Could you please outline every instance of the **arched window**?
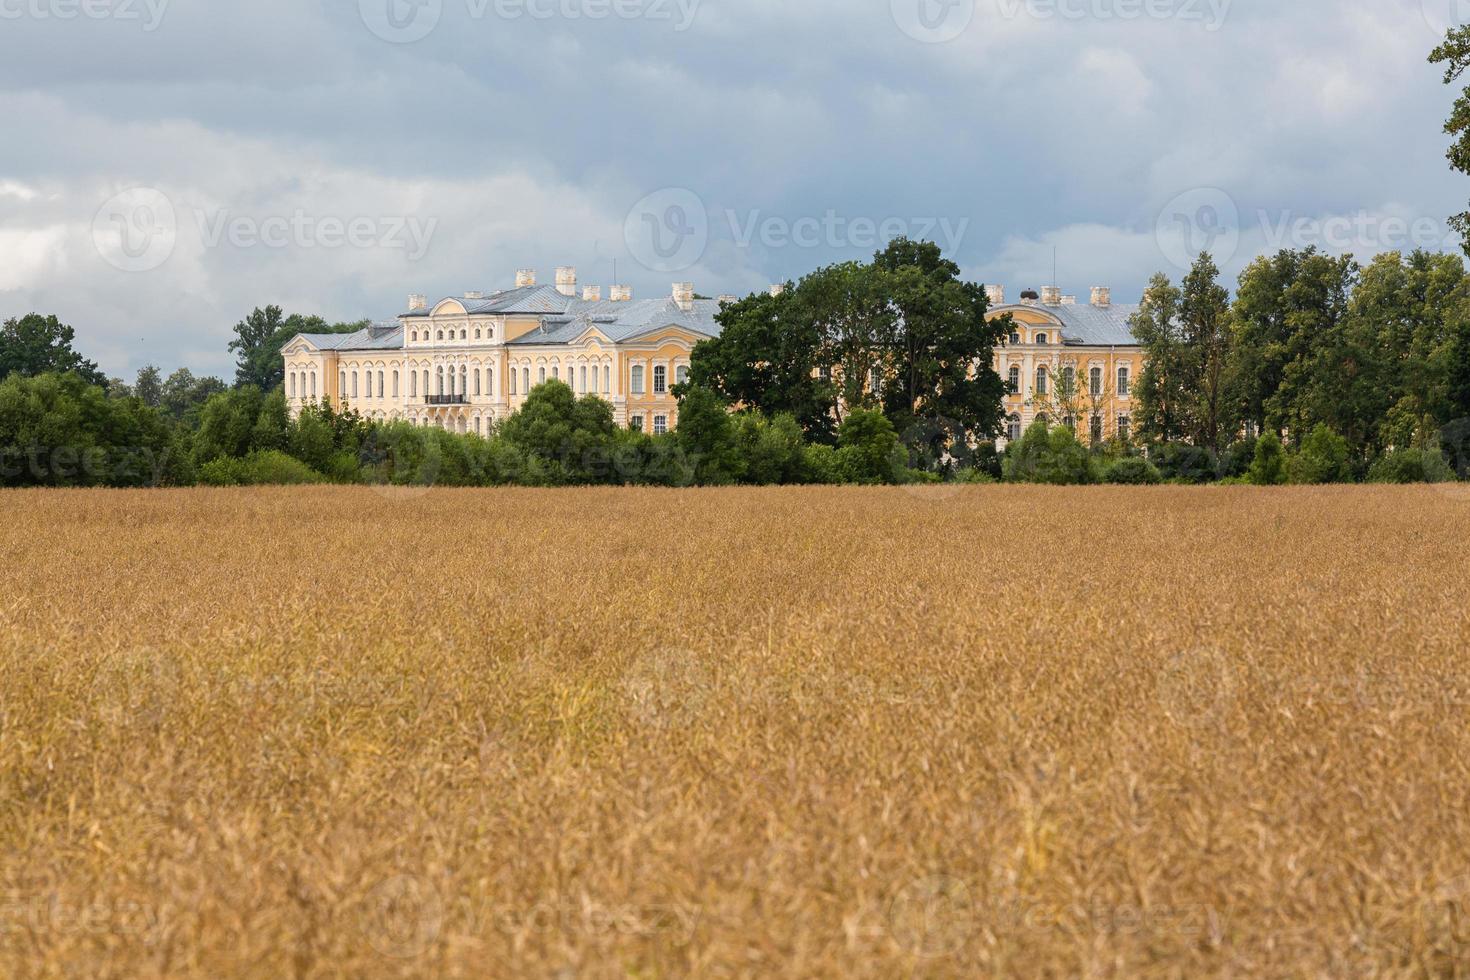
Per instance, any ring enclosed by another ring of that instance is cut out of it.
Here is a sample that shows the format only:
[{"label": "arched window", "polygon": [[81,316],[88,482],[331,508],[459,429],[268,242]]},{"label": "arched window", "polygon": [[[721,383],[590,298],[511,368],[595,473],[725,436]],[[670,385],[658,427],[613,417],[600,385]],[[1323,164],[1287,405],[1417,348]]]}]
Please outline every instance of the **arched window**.
[{"label": "arched window", "polygon": [[1102,393],[1102,369],[1099,367],[1092,367],[1090,371],[1090,393],[1092,397],[1099,397]]},{"label": "arched window", "polygon": [[359,389],[359,376],[357,371],[353,371],[351,375],[352,397],[358,397]]},{"label": "arched window", "polygon": [[687,383],[690,369],[688,365],[679,365],[676,369],[676,385],[683,385]]},{"label": "arched window", "polygon": [[1009,343],[1012,345],[1020,345],[1021,341],[1021,336],[1019,332],[1014,331],[1010,334]]},{"label": "arched window", "polygon": [[1011,394],[1019,394],[1021,383],[1021,368],[1017,365],[1012,365],[1009,370],[1008,386]]},{"label": "arched window", "polygon": [[314,401],[316,397],[316,374],[314,370],[310,375],[310,396]]},{"label": "arched window", "polygon": [[1119,367],[1117,373],[1117,394],[1121,397],[1128,397],[1130,390],[1130,368],[1126,367]]},{"label": "arched window", "polygon": [[1019,414],[1012,414],[1007,421],[1007,440],[1013,442],[1021,439],[1021,418]]},{"label": "arched window", "polygon": [[480,372],[477,368],[473,375],[474,381],[474,390],[473,394],[478,397],[482,395],[481,384],[481,376]]},{"label": "arched window", "polygon": [[340,372],[339,379],[339,398],[347,398],[347,374],[345,370]]},{"label": "arched window", "polygon": [[1039,413],[1036,417],[1034,421],[1040,423],[1045,426],[1050,426],[1049,416],[1045,413]]},{"label": "arched window", "polygon": [[436,332],[436,339],[442,341],[443,339],[443,330],[441,329]]},{"label": "arched window", "polygon": [[377,374],[378,390],[377,394],[379,398],[385,397],[385,372],[380,369]]},{"label": "arched window", "polygon": [[611,365],[605,365],[603,369],[603,394],[610,394],[610,385]]},{"label": "arched window", "polygon": [[[462,396],[468,396],[469,392],[468,373],[468,369],[467,365],[462,365],[460,369],[460,381],[458,394]],[[475,377],[478,383],[478,370]]]},{"label": "arched window", "polygon": [[445,395],[445,382],[443,365],[437,368],[437,389],[436,393],[439,397]]},{"label": "arched window", "polygon": [[522,392],[524,394],[528,394],[530,390],[530,371],[529,367],[524,367],[522,370],[522,379],[523,383]]},{"label": "arched window", "polygon": [[289,386],[290,398],[294,400],[297,396],[297,376],[295,372],[290,372],[289,377]]},{"label": "arched window", "polygon": [[539,367],[538,378],[538,383],[545,383],[547,375],[547,370],[544,365]]},{"label": "arched window", "polygon": [[410,388],[409,394],[411,398],[417,398],[418,393],[417,372],[410,370],[409,374]]},{"label": "arched window", "polygon": [[418,338],[417,329],[411,332],[410,338],[412,342],[417,342]]},{"label": "arched window", "polygon": [[631,376],[630,393],[640,395],[644,393],[644,369],[642,365],[634,365],[631,369]]},{"label": "arched window", "polygon": [[[481,340],[481,328],[476,327],[474,334],[476,340]],[[478,431],[479,420],[477,418],[477,433]]]},{"label": "arched window", "polygon": [[430,385],[430,373],[427,368],[422,370],[422,387],[424,396],[429,396],[431,392]]},{"label": "arched window", "polygon": [[512,397],[517,394],[517,380],[518,372],[513,367],[509,373],[509,393]]},{"label": "arched window", "polygon": [[580,392],[585,395],[589,394],[588,383],[588,369],[586,365],[580,365],[579,378]]},{"label": "arched window", "polygon": [[1037,367],[1036,374],[1036,394],[1040,396],[1046,396],[1048,393],[1048,370],[1046,366],[1042,365]]},{"label": "arched window", "polygon": [[460,340],[468,340],[468,329],[461,329],[460,334]]},{"label": "arched window", "polygon": [[552,380],[560,380],[559,368],[559,364],[554,364],[551,369]]},{"label": "arched window", "polygon": [[1090,439],[1092,443],[1100,443],[1103,438],[1103,422],[1101,414],[1093,414],[1091,418],[1090,427]]},{"label": "arched window", "polygon": [[660,395],[667,393],[667,367],[663,365],[656,365],[653,369],[653,394]]},{"label": "arched window", "polygon": [[1044,332],[1037,334],[1035,342],[1038,345],[1048,345],[1048,334]]},{"label": "arched window", "polygon": [[494,383],[493,366],[487,366],[485,369],[485,394],[490,397],[494,397]]},{"label": "arched window", "polygon": [[395,368],[392,373],[392,395],[396,400],[400,395],[400,384],[399,371]]}]

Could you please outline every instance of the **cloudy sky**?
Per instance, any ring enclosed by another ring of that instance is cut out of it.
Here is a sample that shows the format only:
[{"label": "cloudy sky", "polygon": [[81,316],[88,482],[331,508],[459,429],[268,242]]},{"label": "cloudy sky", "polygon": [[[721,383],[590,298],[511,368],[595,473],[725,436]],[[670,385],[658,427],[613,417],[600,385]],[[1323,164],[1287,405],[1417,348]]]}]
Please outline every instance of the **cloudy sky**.
[{"label": "cloudy sky", "polygon": [[1134,301],[1153,271],[1179,272],[1191,249],[1213,247],[1231,277],[1256,252],[1314,244],[1363,256],[1394,248],[1458,248],[1442,220],[1470,200],[1470,181],[1447,171],[1441,125],[1454,96],[1426,60],[1458,0],[251,0],[0,0],[0,315],[53,312],[77,328],[80,347],[112,374],[129,377],[145,362],[230,376],[230,326],[257,304],[345,319],[394,317],[410,292],[442,295],[510,287],[516,269],[576,265],[582,285],[625,281],[646,297],[687,279],[703,294],[744,293],[838,260],[867,257],[891,233],[936,239],[977,280],[1003,283],[1011,295],[1052,280],[1086,300],[1089,285],[1112,285],[1116,301]]}]

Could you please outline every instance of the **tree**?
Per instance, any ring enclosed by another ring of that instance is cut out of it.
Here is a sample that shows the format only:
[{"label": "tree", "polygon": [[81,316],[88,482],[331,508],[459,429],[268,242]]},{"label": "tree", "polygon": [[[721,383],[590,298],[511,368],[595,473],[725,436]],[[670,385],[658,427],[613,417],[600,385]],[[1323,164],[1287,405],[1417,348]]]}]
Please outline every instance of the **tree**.
[{"label": "tree", "polygon": [[1266,486],[1284,483],[1286,479],[1285,456],[1281,442],[1274,432],[1268,431],[1256,441],[1254,458],[1247,475],[1248,483],[1260,486]]},{"label": "tree", "polygon": [[236,387],[251,385],[268,392],[284,384],[284,365],[280,351],[288,341],[299,333],[350,333],[368,327],[371,321],[331,324],[320,317],[296,314],[286,317],[279,306],[271,305],[254,310],[234,327],[236,339],[230,342],[228,349],[237,355]]},{"label": "tree", "polygon": [[109,381],[95,363],[82,357],[73,347],[75,332],[73,328],[60,322],[56,316],[31,313],[22,317],[7,319],[0,327],[0,380],[14,373],[28,378],[54,372],[73,372],[89,384],[106,387]]},{"label": "tree", "polygon": [[1219,271],[1210,254],[1206,252],[1200,255],[1184,282],[1179,305],[1184,352],[1183,365],[1185,372],[1183,380],[1188,392],[1188,436],[1194,444],[1209,448],[1217,455],[1221,447],[1222,431],[1227,427],[1224,402],[1224,382],[1230,342],[1230,312],[1228,291],[1217,283]]},{"label": "tree", "polygon": [[1337,434],[1324,424],[1319,423],[1302,442],[1301,447],[1289,460],[1287,466],[1288,482],[1296,484],[1323,484],[1349,482],[1353,477],[1347,440]]},{"label": "tree", "polygon": [[175,420],[183,423],[192,428],[197,428],[199,412],[211,397],[229,389],[221,379],[210,377],[198,379],[186,368],[180,368],[170,375],[163,383],[160,394],[162,410]]},{"label": "tree", "polygon": [[149,364],[139,370],[133,389],[133,394],[150,407],[157,408],[162,404],[162,395],[163,391],[161,373],[155,365]]},{"label": "tree", "polygon": [[739,448],[734,437],[734,426],[727,406],[711,389],[692,385],[686,387],[680,396],[678,423],[676,430],[677,440],[687,459],[694,463],[697,483],[701,485],[726,485],[737,482],[742,476],[744,467]]},{"label": "tree", "polygon": [[848,413],[839,429],[838,437],[837,464],[838,470],[846,481],[861,484],[880,484],[901,482],[904,455],[899,447],[897,435],[891,422],[879,411],[866,409],[854,409]]},{"label": "tree", "polygon": [[1140,436],[1146,440],[1169,442],[1180,439],[1184,433],[1184,405],[1188,397],[1183,380],[1185,376],[1184,347],[1180,327],[1181,293],[1162,272],[1152,278],[1138,311],[1130,320],[1130,326],[1143,351],[1145,363],[1134,389],[1136,403],[1134,419]]},{"label": "tree", "polygon": [[560,380],[550,380],[534,387],[523,405],[501,425],[500,436],[523,452],[540,480],[554,485],[591,483],[607,479],[610,473],[612,453],[617,430],[611,404],[594,397],[576,398],[571,388]]},{"label": "tree", "polygon": [[[1456,101],[1444,128],[1445,133],[1456,138],[1446,154],[1453,171],[1470,175],[1470,87],[1467,87]],[[1470,66],[1470,25],[1462,25],[1453,28],[1448,32],[1444,42],[1434,49],[1429,58],[1430,63],[1445,65],[1443,81],[1447,86],[1456,82]],[[1470,235],[1470,212],[1463,212],[1450,218],[1450,224],[1465,238]],[[1461,245],[1470,255],[1470,237]]]},{"label": "tree", "polygon": [[1008,446],[1003,462],[1003,477],[1008,482],[1066,485],[1096,483],[1098,479],[1097,463],[1087,449],[1078,442],[1074,433],[1064,425],[1051,426],[1039,419],[1029,427],[1020,439]]}]

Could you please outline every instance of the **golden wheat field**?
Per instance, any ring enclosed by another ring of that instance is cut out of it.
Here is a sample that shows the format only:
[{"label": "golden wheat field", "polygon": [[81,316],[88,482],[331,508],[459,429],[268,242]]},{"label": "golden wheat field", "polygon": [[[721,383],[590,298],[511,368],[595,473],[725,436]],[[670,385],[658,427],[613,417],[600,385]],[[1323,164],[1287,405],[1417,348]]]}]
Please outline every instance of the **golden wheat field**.
[{"label": "golden wheat field", "polygon": [[897,489],[450,491],[398,495],[357,488],[0,493],[0,975],[152,977],[1470,976],[1470,499],[1436,488]]}]

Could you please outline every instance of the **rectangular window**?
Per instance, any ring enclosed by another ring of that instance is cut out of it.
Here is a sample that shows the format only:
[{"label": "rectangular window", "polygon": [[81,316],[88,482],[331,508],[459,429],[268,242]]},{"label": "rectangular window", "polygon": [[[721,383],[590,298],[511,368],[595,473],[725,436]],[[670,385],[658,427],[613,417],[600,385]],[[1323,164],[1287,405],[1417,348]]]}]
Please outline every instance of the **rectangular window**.
[{"label": "rectangular window", "polygon": [[543,365],[539,370],[539,383],[545,383],[546,379],[546,369]]},{"label": "rectangular window", "polygon": [[1091,443],[1101,443],[1103,436],[1103,421],[1100,415],[1094,414],[1091,419],[1090,431]]},{"label": "rectangular window", "polygon": [[654,416],[653,430],[654,434],[659,435],[667,433],[667,416],[661,415]]},{"label": "rectangular window", "polygon": [[681,365],[676,368],[676,384],[683,385],[687,383],[689,374],[689,366],[685,365]]},{"label": "rectangular window", "polygon": [[1009,369],[1008,388],[1010,394],[1015,395],[1020,393],[1020,388],[1021,368],[1018,366],[1013,366]]},{"label": "rectangular window", "polygon": [[605,365],[603,368],[603,385],[602,389],[604,394],[610,394],[610,376],[611,370],[610,366]]},{"label": "rectangular window", "polygon": [[589,393],[588,382],[588,368],[584,365],[580,367],[579,379],[581,392],[585,395]]},{"label": "rectangular window", "polygon": [[644,369],[642,365],[634,365],[631,369],[631,379],[630,392],[636,395],[640,395],[644,394]]},{"label": "rectangular window", "polygon": [[1117,392],[1120,397],[1128,397],[1130,392],[1130,368],[1121,366],[1118,370],[1118,375]]},{"label": "rectangular window", "polygon": [[511,369],[509,376],[509,394],[513,396],[517,394],[517,370]]},{"label": "rectangular window", "polygon": [[642,415],[630,417],[630,429],[635,432],[642,432],[644,429],[644,419]]},{"label": "rectangular window", "polygon": [[358,372],[352,372],[352,396],[357,398],[359,389],[358,386]]},{"label": "rectangular window", "polygon": [[1102,393],[1102,368],[1095,367],[1090,370],[1090,392],[1092,397],[1100,397]]},{"label": "rectangular window", "polygon": [[394,398],[398,398],[400,394],[399,384],[400,386],[399,372],[395,369],[392,374],[392,395]]},{"label": "rectangular window", "polygon": [[1118,429],[1117,434],[1119,439],[1126,441],[1130,438],[1130,431],[1131,421],[1129,415],[1118,415]]},{"label": "rectangular window", "polygon": [[655,395],[661,395],[667,393],[667,368],[662,365],[654,366],[653,373],[653,390]]}]

